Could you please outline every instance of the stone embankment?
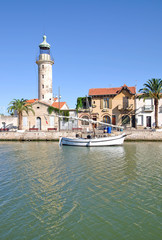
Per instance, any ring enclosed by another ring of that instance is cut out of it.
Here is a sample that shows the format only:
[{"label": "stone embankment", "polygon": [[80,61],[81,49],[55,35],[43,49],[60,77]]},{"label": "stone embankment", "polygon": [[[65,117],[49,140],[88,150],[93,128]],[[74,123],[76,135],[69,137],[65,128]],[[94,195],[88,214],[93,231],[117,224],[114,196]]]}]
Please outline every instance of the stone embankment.
[{"label": "stone embankment", "polygon": [[162,131],[158,131],[146,130],[136,130],[130,131],[132,130],[128,130],[124,132],[127,134],[127,138],[126,136],[125,141],[162,141]]},{"label": "stone embankment", "polygon": [[[32,132],[27,131],[23,132],[0,132],[0,141],[58,141],[60,137],[74,137],[76,136],[76,132],[64,132],[66,131],[60,132],[56,132],[38,131]],[[123,131],[127,134],[125,141],[162,141],[162,131],[160,132],[148,130],[125,130],[127,131]],[[120,134],[120,132],[118,132],[115,134]]]},{"label": "stone embankment", "polygon": [[54,132],[40,131],[30,132],[27,131],[23,132],[0,132],[0,141],[34,141],[58,141],[60,137],[75,137],[76,133],[72,132]]}]

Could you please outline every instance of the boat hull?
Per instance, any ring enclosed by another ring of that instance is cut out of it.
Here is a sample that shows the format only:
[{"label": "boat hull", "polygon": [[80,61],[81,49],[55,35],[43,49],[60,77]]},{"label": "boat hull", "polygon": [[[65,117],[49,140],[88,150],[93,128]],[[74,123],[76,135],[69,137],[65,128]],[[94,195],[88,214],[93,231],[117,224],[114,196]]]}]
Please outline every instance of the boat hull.
[{"label": "boat hull", "polygon": [[98,138],[92,139],[74,138],[66,138],[62,137],[60,140],[60,145],[78,146],[83,147],[89,147],[106,146],[111,146],[122,145],[126,136],[127,135],[123,134],[122,135],[111,137]]}]

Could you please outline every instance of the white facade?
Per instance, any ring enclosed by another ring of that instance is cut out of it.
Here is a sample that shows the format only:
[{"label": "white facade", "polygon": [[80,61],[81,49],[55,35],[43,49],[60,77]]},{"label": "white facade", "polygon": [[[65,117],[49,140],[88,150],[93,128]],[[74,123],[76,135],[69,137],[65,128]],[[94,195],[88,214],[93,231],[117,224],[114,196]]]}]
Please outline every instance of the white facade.
[{"label": "white facade", "polygon": [[[63,130],[73,130],[77,128],[78,128],[78,120],[74,119],[70,119],[67,121],[66,121],[63,119],[61,119],[60,122],[60,129]],[[69,116],[73,117],[77,117],[78,114],[77,113],[76,109],[69,109]]]},{"label": "white facade", "polygon": [[[155,127],[155,114],[154,103],[153,99],[146,99],[145,101],[141,98],[142,99],[137,98],[136,101],[136,114],[137,128],[151,127]],[[159,127],[162,127],[162,99],[159,100],[158,115],[158,123]]]},{"label": "white facade", "polygon": [[61,108],[61,110],[68,110],[69,108],[66,102]]},{"label": "white facade", "polygon": [[16,116],[10,116],[0,115],[0,129],[4,130],[2,129],[16,130],[18,127],[18,117]]}]

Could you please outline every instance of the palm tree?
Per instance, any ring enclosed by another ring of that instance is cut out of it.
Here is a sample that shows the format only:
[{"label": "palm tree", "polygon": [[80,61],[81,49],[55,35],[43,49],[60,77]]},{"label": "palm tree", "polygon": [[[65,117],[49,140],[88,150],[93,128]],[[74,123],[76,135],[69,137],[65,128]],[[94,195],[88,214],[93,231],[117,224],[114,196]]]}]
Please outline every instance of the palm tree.
[{"label": "palm tree", "polygon": [[162,80],[160,79],[151,78],[153,79],[149,80],[143,85],[144,87],[138,91],[142,93],[143,94],[139,96],[139,99],[143,98],[144,102],[146,100],[144,99],[150,98],[154,99],[155,115],[155,128],[158,128],[158,103],[160,98],[162,98]]},{"label": "palm tree", "polygon": [[11,114],[17,113],[18,115],[18,129],[21,130],[22,130],[22,120],[23,112],[26,112],[28,115],[29,111],[32,111],[33,114],[35,114],[34,110],[32,109],[32,105],[28,103],[27,104],[27,99],[23,99],[24,98],[20,99],[12,99],[14,100],[9,103],[10,106],[8,108],[8,112]]}]

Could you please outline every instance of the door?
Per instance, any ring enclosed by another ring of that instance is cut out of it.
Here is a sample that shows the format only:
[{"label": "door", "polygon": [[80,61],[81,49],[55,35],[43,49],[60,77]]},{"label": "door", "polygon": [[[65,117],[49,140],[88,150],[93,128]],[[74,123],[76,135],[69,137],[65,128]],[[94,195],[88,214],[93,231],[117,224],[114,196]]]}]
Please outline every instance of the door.
[{"label": "door", "polygon": [[151,116],[146,116],[146,127],[151,127]]},{"label": "door", "polygon": [[[92,120],[97,121],[97,118],[96,117],[92,117]],[[94,128],[98,127],[97,126],[97,124],[94,124]]]},{"label": "door", "polygon": [[135,115],[132,115],[132,127],[135,128]]},{"label": "door", "polygon": [[39,117],[37,117],[37,126],[38,130],[41,130],[41,118]]},{"label": "door", "polygon": [[114,115],[112,115],[112,124],[115,125],[116,125],[116,116]]}]

